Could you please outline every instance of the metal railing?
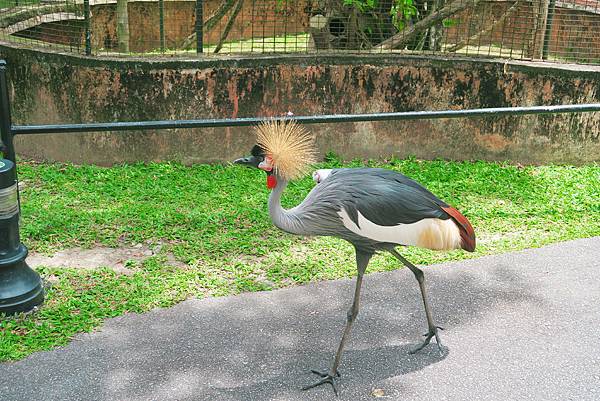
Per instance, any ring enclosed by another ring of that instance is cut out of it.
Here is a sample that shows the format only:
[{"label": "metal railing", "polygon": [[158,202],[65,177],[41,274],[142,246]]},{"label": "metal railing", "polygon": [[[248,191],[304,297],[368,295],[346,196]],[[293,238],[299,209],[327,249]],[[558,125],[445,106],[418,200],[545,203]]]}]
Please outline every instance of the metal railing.
[{"label": "metal railing", "polygon": [[0,0],[0,41],[40,48],[54,48],[62,51],[101,56],[121,56],[154,57],[158,55],[187,56],[218,54],[312,53],[385,53],[461,55],[495,58],[600,64],[600,0],[325,0],[24,0]]},{"label": "metal railing", "polygon": [[[74,133],[109,131],[191,128],[248,126],[255,125],[273,118],[264,117],[229,119],[212,119],[161,121],[144,121],[46,125],[13,125],[11,120],[9,90],[7,82],[5,61],[0,60],[0,119],[1,149],[4,158],[12,162],[6,162],[0,159],[0,183],[6,184],[17,189],[17,197],[15,207],[18,208],[18,188],[16,178],[16,157],[14,145],[14,135]],[[19,213],[3,216],[0,212],[0,313],[14,313],[31,309],[43,301],[43,292],[41,278],[26,265],[27,248],[20,242],[18,225]],[[422,111],[345,115],[295,116],[280,117],[276,119],[292,119],[303,124],[330,123],[341,123],[365,121],[406,120],[481,117],[495,117],[505,115],[516,115],[562,113],[600,112],[600,104],[570,105],[494,108],[463,110]],[[9,171],[5,166],[12,166]]]}]

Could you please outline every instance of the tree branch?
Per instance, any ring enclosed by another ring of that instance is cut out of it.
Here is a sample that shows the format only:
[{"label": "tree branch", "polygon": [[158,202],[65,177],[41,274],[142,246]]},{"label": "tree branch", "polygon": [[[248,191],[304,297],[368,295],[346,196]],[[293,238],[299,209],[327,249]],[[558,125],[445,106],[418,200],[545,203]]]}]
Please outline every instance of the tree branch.
[{"label": "tree branch", "polygon": [[482,36],[487,34],[493,30],[496,26],[500,24],[516,10],[520,0],[516,0],[513,4],[499,19],[494,21],[487,27],[474,35],[473,35],[466,39],[464,39],[452,46],[445,49],[449,52],[455,52],[463,48],[469,43],[475,42]]},{"label": "tree branch", "polygon": [[236,18],[241,10],[243,5],[243,0],[237,0],[237,4],[230,17],[215,49],[214,48],[214,53],[218,53],[222,48],[223,44],[230,32],[232,28]]},{"label": "tree branch", "polygon": [[419,34],[444,19],[466,8],[475,6],[482,0],[456,0],[435,12],[434,12],[415,24],[403,30],[397,34],[386,40],[376,47],[377,50],[387,50],[400,48],[405,46],[409,43]]},{"label": "tree branch", "polygon": [[[206,32],[212,30],[235,4],[237,0],[225,0],[220,6],[203,24],[203,31]],[[187,48],[196,41],[196,33],[194,32],[185,39],[182,45],[182,48]]]}]

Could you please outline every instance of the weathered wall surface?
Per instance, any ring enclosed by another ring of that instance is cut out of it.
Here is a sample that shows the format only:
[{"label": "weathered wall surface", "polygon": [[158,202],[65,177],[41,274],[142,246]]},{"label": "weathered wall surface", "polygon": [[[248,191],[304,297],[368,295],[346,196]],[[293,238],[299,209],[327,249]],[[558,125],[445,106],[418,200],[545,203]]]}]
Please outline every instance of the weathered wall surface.
[{"label": "weathered wall surface", "polygon": [[[99,60],[1,47],[0,54],[7,59],[14,124],[24,124],[239,117],[279,115],[292,110],[296,115],[427,110],[600,102],[600,67],[579,66],[567,69],[552,65],[514,63],[473,60],[411,58],[385,55],[318,57],[303,56],[270,58],[174,61]],[[321,152],[333,151],[345,157],[381,157],[414,155],[420,158],[511,160],[523,163],[582,163],[600,160],[600,113],[396,122],[311,125]],[[226,161],[247,153],[253,142],[253,134],[249,128],[216,129],[26,136],[17,137],[17,153],[39,159],[106,164],[143,160],[178,160],[185,163]]]}]

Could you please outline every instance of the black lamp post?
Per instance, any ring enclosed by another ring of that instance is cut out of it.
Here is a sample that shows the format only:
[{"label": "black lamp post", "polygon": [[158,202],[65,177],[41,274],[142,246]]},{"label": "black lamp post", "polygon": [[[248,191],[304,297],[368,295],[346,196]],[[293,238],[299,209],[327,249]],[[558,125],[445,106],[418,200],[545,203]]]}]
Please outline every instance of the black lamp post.
[{"label": "black lamp post", "polygon": [[11,129],[10,109],[6,76],[6,63],[0,59],[0,129],[4,158],[0,160],[0,314],[10,314],[27,311],[43,302],[44,296],[42,284],[40,276],[28,266],[25,260],[28,253],[27,248],[20,242],[19,229],[19,198],[13,141]]},{"label": "black lamp post", "polygon": [[25,260],[28,253],[27,248],[20,243],[19,230],[19,212],[18,191],[16,177],[16,171],[14,163],[6,159],[0,159],[0,313],[10,314],[29,310],[43,302],[44,296],[40,276],[28,266]]}]

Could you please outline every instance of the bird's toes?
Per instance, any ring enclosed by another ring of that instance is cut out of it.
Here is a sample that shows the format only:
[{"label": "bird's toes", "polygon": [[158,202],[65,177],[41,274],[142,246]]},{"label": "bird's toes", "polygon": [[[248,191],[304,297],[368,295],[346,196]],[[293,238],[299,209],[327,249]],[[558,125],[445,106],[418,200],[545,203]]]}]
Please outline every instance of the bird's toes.
[{"label": "bird's toes", "polygon": [[331,376],[329,373],[325,373],[314,370],[310,371],[322,377],[322,379],[315,383],[302,388],[303,391],[325,384],[330,384],[332,387],[336,396],[338,396],[338,391],[336,379],[340,376],[338,371],[335,376]]},{"label": "bird's toes", "polygon": [[[330,376],[329,371],[318,371],[320,370],[311,369],[311,372],[323,378]],[[341,377],[341,375],[337,369],[334,377]]]}]

